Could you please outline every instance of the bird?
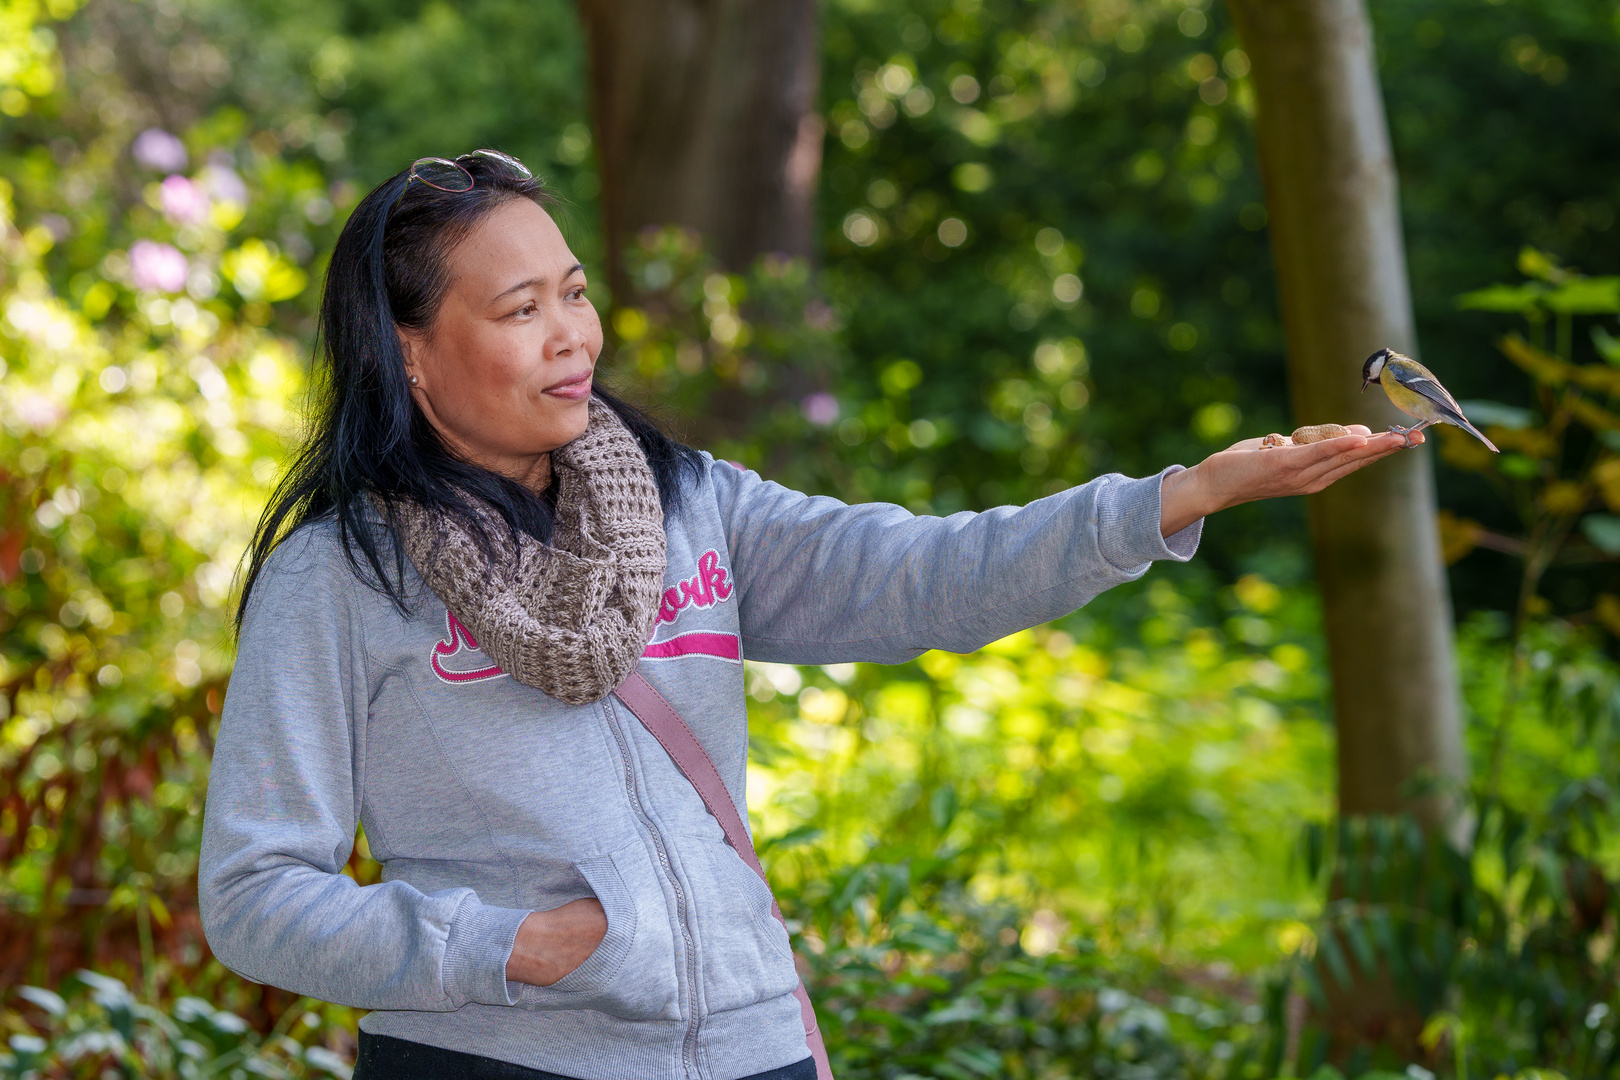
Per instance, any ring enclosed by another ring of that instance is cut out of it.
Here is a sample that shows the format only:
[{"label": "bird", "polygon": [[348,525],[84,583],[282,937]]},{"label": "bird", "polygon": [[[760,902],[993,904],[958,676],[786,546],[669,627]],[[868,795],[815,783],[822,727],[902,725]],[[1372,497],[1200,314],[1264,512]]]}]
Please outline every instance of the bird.
[{"label": "bird", "polygon": [[1499,449],[1466,418],[1457,402],[1426,366],[1389,348],[1382,348],[1371,355],[1364,364],[1362,392],[1373,382],[1379,383],[1392,403],[1403,412],[1417,419],[1420,423],[1404,428],[1392,424],[1390,431],[1405,436],[1407,448],[1411,446],[1411,435],[1437,423],[1446,423],[1469,432],[1494,453],[1500,453]]}]

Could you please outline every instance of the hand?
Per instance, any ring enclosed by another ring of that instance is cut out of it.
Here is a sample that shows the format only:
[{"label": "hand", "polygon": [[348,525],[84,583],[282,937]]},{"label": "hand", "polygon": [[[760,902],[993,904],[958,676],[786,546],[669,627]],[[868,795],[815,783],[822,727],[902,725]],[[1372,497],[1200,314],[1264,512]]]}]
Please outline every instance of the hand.
[{"label": "hand", "polygon": [[596,898],[582,898],[550,910],[530,913],[521,924],[506,966],[506,978],[510,981],[541,986],[551,985],[580,966],[599,946],[609,927],[601,904]]},{"label": "hand", "polygon": [[[1348,436],[1297,446],[1291,444],[1261,449],[1260,438],[1245,440],[1215,454],[1190,469],[1164,477],[1161,488],[1161,534],[1168,537],[1217,510],[1261,499],[1318,492],[1342,477],[1406,447],[1406,437],[1390,431],[1373,436],[1365,426],[1352,425]],[[1424,441],[1422,432],[1410,436],[1414,447]]]}]

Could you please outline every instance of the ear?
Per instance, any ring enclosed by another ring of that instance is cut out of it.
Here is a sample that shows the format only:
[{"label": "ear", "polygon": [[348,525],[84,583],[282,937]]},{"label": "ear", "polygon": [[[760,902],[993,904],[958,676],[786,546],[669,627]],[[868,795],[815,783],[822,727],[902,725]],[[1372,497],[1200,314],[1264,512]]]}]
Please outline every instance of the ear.
[{"label": "ear", "polygon": [[417,359],[420,354],[422,343],[419,338],[396,325],[396,332],[404,362],[404,367],[407,380],[414,378],[420,379],[421,373]]}]

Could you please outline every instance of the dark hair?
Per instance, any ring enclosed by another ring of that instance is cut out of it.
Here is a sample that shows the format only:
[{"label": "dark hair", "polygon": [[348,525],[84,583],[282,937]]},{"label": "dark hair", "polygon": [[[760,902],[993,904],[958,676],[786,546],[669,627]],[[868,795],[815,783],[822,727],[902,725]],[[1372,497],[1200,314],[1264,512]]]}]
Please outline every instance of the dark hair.
[{"label": "dark hair", "polygon": [[[508,529],[549,541],[554,521],[554,493],[539,494],[510,479],[454,456],[416,405],[407,382],[397,328],[429,330],[450,285],[449,253],[486,215],[512,200],[527,199],[548,210],[555,203],[541,181],[491,155],[471,154],[457,159],[475,181],[469,191],[446,192],[402,171],[372,190],[353,212],[339,236],[327,272],[318,323],[308,435],[260,519],[247,556],[247,571],[235,618],[238,632],[256,579],[279,542],[305,524],[332,516],[355,574],[407,612],[402,546],[383,541],[395,534],[396,504],[403,499],[462,520],[491,554],[483,517],[492,508]],[[675,441],[638,410],[599,389],[594,395],[612,408],[638,440],[651,467],[666,515],[678,507],[681,475],[697,476],[702,462],[697,452]],[[372,498],[379,504],[387,534],[378,528]]]}]

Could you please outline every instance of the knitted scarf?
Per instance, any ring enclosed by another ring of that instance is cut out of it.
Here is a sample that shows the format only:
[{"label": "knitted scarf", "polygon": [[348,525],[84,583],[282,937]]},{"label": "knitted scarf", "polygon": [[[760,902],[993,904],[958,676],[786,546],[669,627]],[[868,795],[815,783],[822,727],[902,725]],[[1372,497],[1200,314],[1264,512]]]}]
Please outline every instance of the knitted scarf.
[{"label": "knitted scarf", "polygon": [[650,637],[659,604],[665,567],[665,535],[658,489],[639,443],[609,407],[592,397],[586,432],[550,455],[551,469],[559,487],[555,528],[550,545],[521,532],[514,546],[511,530],[492,511],[485,525],[496,557],[487,561],[465,523],[409,503],[397,504],[402,546],[421,577],[476,639],[479,648],[515,679],[569,704],[588,704],[608,696],[634,668]]}]

